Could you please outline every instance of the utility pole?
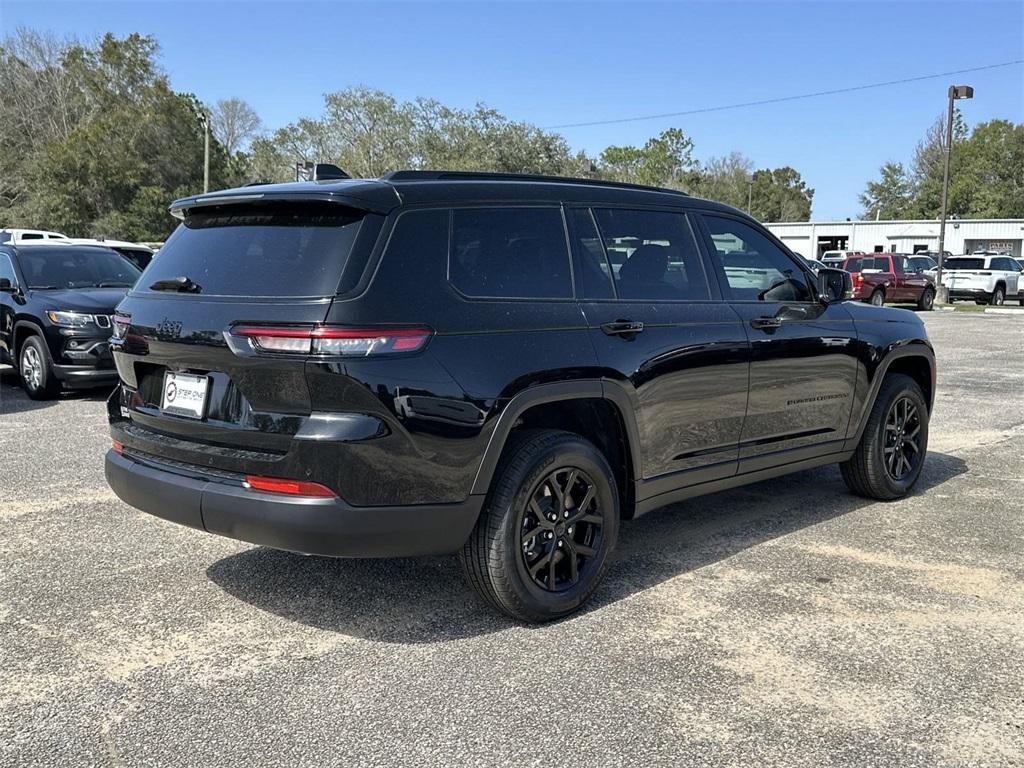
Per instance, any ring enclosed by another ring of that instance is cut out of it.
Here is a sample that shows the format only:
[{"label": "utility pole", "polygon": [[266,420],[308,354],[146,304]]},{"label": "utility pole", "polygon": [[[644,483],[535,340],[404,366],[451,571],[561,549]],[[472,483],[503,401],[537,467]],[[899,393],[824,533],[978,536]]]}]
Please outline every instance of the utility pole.
[{"label": "utility pole", "polygon": [[974,91],[973,87],[964,85],[951,85],[948,90],[948,99],[947,126],[943,182],[941,198],[940,225],[938,243],[936,299],[941,304],[948,303],[948,289],[942,284],[944,258],[945,230],[947,211],[949,177],[952,151],[954,108],[954,101],[958,99],[973,99]]},{"label": "utility pole", "polygon": [[748,182],[748,203],[746,212],[750,215],[752,206],[752,190],[753,182],[752,178]]},{"label": "utility pole", "polygon": [[205,194],[209,191],[210,151],[210,123],[208,110],[204,109],[202,113],[202,120],[204,127],[204,179],[203,190]]}]

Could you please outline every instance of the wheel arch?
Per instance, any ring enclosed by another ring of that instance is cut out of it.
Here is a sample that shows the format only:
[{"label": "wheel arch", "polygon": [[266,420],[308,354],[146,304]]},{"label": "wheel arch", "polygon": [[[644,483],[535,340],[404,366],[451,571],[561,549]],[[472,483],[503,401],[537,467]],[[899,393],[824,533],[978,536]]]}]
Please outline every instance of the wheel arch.
[{"label": "wheel arch", "polygon": [[42,327],[33,320],[25,319],[19,319],[14,322],[12,339],[14,348],[13,350],[12,359],[17,360],[20,355],[21,347],[27,337],[35,334],[41,338],[48,354],[49,351],[44,332]]},{"label": "wheel arch", "polygon": [[930,414],[934,408],[936,369],[934,353],[930,345],[922,340],[914,340],[899,346],[891,347],[878,364],[855,433],[848,437],[844,448],[853,448],[858,444],[864,431],[884,380],[889,374],[898,373],[907,375],[914,379],[922,390]]},{"label": "wheel arch", "polygon": [[502,453],[515,429],[541,427],[564,429],[578,434],[594,443],[603,452],[616,473],[624,516],[631,517],[635,496],[635,484],[640,475],[639,441],[634,409],[627,390],[620,384],[607,379],[588,379],[537,385],[521,391],[510,400],[499,416],[476,474],[471,493],[483,495],[487,493]]}]

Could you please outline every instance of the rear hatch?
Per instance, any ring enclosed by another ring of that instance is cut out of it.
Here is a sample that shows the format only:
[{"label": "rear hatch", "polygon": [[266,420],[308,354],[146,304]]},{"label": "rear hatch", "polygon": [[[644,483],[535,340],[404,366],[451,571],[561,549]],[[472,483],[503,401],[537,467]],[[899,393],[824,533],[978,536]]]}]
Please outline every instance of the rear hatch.
[{"label": "rear hatch", "polygon": [[296,354],[261,355],[251,329],[314,329],[324,321],[334,296],[357,284],[384,217],[333,202],[268,201],[200,207],[189,213],[118,308],[115,318],[114,356],[123,385],[111,400],[111,417],[127,448],[169,460],[242,472],[250,470],[253,462],[274,462],[282,457],[310,414],[310,394],[305,374],[306,356],[296,347]]},{"label": "rear hatch", "polygon": [[942,283],[950,289],[967,290],[987,290],[991,283],[992,272],[985,269],[986,259],[979,257],[961,257],[944,259]]}]

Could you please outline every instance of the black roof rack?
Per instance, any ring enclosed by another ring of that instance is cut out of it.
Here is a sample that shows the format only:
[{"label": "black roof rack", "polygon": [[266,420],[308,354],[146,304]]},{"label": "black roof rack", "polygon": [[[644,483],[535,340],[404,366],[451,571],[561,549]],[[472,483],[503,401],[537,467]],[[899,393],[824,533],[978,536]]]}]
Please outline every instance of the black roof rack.
[{"label": "black roof rack", "polygon": [[689,196],[687,192],[652,186],[605,180],[532,174],[493,172],[411,170],[392,171],[380,178],[389,182],[402,181],[420,181],[441,180],[464,181],[527,181],[634,189]]}]

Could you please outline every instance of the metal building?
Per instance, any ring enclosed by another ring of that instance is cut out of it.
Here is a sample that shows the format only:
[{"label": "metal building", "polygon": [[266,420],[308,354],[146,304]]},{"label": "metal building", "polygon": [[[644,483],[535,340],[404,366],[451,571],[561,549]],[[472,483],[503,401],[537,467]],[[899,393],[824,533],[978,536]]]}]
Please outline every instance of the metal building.
[{"label": "metal building", "polygon": [[[907,253],[938,250],[938,220],[899,220],[890,221],[786,222],[765,225],[792,250],[806,257],[818,258],[826,250],[852,250],[868,252],[898,252]],[[1024,250],[1024,219],[947,219],[944,249],[954,254],[969,253],[979,250],[1007,251],[1019,258]]]}]

